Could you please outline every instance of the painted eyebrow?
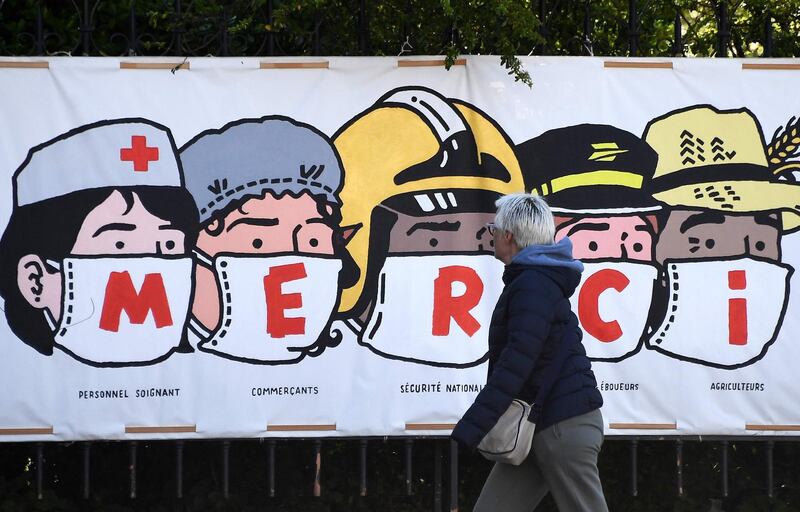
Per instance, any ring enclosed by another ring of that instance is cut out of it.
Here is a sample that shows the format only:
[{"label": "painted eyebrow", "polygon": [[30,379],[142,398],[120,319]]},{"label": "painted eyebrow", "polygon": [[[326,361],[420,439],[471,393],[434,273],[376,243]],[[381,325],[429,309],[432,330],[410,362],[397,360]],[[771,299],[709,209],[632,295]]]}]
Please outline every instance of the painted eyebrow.
[{"label": "painted eyebrow", "polygon": [[279,219],[275,218],[241,218],[234,221],[225,229],[227,233],[237,225],[241,224],[245,224],[259,226],[274,226],[279,224]]},{"label": "painted eyebrow", "polygon": [[460,220],[452,222],[448,221],[444,221],[442,222],[422,222],[414,224],[407,232],[406,235],[409,236],[415,231],[419,229],[434,231],[459,231],[461,224]]},{"label": "painted eyebrow", "polygon": [[321,217],[314,217],[305,220],[305,224],[311,224],[316,223],[329,224],[329,222],[325,219]]},{"label": "painted eyebrow", "polygon": [[580,223],[575,225],[568,231],[567,236],[568,237],[579,231],[585,230],[592,231],[606,231],[610,229],[610,225],[607,223]]},{"label": "painted eyebrow", "polygon": [[725,218],[722,214],[714,212],[703,212],[691,216],[682,222],[680,226],[680,232],[683,234],[690,229],[698,225],[705,224],[722,224],[725,222]]},{"label": "painted eyebrow", "polygon": [[92,236],[93,238],[98,236],[102,233],[106,231],[133,231],[136,229],[136,225],[127,223],[111,223],[103,226],[98,229]]}]

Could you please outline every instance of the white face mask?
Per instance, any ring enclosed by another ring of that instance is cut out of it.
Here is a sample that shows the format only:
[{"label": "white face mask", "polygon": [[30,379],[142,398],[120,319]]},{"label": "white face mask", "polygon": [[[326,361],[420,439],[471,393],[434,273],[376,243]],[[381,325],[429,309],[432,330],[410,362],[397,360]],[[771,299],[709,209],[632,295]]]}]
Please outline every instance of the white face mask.
[{"label": "white face mask", "polygon": [[125,366],[155,363],[169,356],[182,340],[191,295],[193,261],[189,258],[137,257],[111,258],[66,258],[62,264],[63,300],[61,320],[55,330],[54,341],[57,346],[77,359],[95,366]]},{"label": "white face mask", "polygon": [[332,257],[291,256],[220,256],[215,259],[214,266],[221,292],[221,319],[219,327],[210,337],[199,344],[200,350],[243,362],[273,364],[297,362],[315,345],[320,337],[331,335],[325,331],[339,302],[338,276],[342,266],[340,259]]},{"label": "white face mask", "polygon": [[485,356],[488,349],[487,336],[491,315],[502,289],[503,265],[491,255],[441,255],[437,256],[387,256],[379,278],[373,311],[358,341],[385,357],[441,366],[473,366]]},{"label": "white face mask", "polygon": [[639,348],[646,327],[655,279],[658,273],[655,266],[647,263],[617,262],[585,262],[580,286],[570,299],[573,311],[577,314],[584,332],[583,343],[588,356],[593,360],[602,361],[619,361],[635,353]]},{"label": "white face mask", "polygon": [[762,357],[777,334],[783,319],[788,298],[789,281],[792,271],[791,267],[778,263],[742,258],[726,261],[665,261],[669,297],[665,318],[659,328],[654,331],[647,342],[647,347],[679,359],[714,367],[731,369],[749,364]]}]

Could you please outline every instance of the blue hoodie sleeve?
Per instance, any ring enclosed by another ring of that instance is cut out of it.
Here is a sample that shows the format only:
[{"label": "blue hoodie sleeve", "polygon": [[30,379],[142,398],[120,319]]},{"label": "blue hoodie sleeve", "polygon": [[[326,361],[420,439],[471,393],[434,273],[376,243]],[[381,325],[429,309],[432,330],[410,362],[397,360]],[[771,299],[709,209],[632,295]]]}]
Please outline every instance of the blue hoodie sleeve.
[{"label": "blue hoodie sleeve", "polygon": [[546,279],[533,279],[525,276],[513,283],[514,289],[509,297],[508,304],[507,337],[506,344],[485,386],[453,430],[451,437],[470,448],[475,449],[482,439],[495,424],[521,390],[529,377],[539,357],[550,330],[555,314],[555,306],[561,297],[554,283],[550,282]]}]

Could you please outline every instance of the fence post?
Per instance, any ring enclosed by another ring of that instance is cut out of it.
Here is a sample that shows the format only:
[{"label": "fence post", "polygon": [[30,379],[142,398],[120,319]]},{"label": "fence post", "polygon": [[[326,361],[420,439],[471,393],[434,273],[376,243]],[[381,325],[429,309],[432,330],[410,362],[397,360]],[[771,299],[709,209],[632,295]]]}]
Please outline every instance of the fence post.
[{"label": "fence post", "polygon": [[412,496],[412,455],[413,439],[405,439],[405,470],[406,496]]},{"label": "fence post", "polygon": [[269,29],[267,36],[267,56],[274,56],[274,28],[273,5],[273,0],[268,0],[267,7],[267,17],[268,21]]},{"label": "fence post", "polygon": [[684,498],[683,473],[683,442],[680,438],[676,442],[676,461],[677,493],[679,498]]},{"label": "fence post", "polygon": [[674,35],[673,52],[673,56],[683,56],[682,29],[681,14],[679,9],[676,9],[674,25]]},{"label": "fence post", "polygon": [[229,497],[229,462],[230,448],[231,442],[228,440],[224,440],[222,445],[223,465],[223,496],[226,501]]},{"label": "fence post", "polygon": [[318,439],[314,441],[314,459],[315,471],[313,487],[313,497],[321,497],[321,440]]},{"label": "fence post", "polygon": [[37,500],[43,500],[43,471],[44,473],[43,462],[44,457],[43,454],[43,442],[36,442],[36,453],[37,467],[36,480]]},{"label": "fence post", "polygon": [[137,442],[132,440],[129,444],[129,468],[130,490],[130,499],[136,499],[137,489],[136,475],[137,469]]},{"label": "fence post", "polygon": [[319,8],[315,8],[314,13],[314,19],[313,21],[314,25],[313,36],[313,55],[317,56],[321,55],[320,28],[322,21]]},{"label": "fence post", "polygon": [[275,486],[275,457],[276,441],[272,439],[268,441],[268,469],[269,497],[271,498],[275,497],[276,493]]},{"label": "fence post", "polygon": [[90,55],[91,45],[91,33],[93,30],[91,26],[91,11],[89,7],[89,0],[83,0],[83,14],[81,17],[81,23],[80,27],[81,37],[82,54],[86,56]]},{"label": "fence post", "polygon": [[82,446],[83,450],[83,499],[89,500],[90,495],[90,458],[91,446],[90,442],[84,442]]},{"label": "fence post", "polygon": [[637,0],[629,0],[628,25],[629,51],[629,56],[638,56],[639,34],[638,27],[639,23],[637,11]]},{"label": "fence post", "polygon": [[728,14],[727,5],[727,0],[718,0],[718,51],[716,56],[719,58],[726,58],[728,55],[728,48],[730,40],[730,35]]},{"label": "fence post", "polygon": [[638,439],[632,439],[630,447],[631,478],[630,482],[631,486],[630,488],[631,496],[635,497],[638,496]]},{"label": "fence post", "polygon": [[135,1],[133,0],[131,2],[129,13],[129,33],[128,50],[127,52],[129,56],[133,56],[137,54],[136,47],[137,34],[136,25],[136,20]]},{"label": "fence post", "polygon": [[546,55],[547,53],[548,40],[549,36],[549,31],[546,24],[547,19],[547,15],[546,0],[540,0],[539,5],[539,22],[540,20],[539,32],[542,38],[543,38],[541,55]]},{"label": "fence post", "polygon": [[363,497],[367,495],[367,439],[361,439],[359,445],[360,443],[360,491],[359,495]]},{"label": "fence post", "polygon": [[590,0],[585,0],[584,23],[584,31],[583,36],[584,38],[583,42],[584,48],[589,56],[593,56],[593,51],[591,39],[590,37],[591,33],[591,23],[590,18],[591,14],[590,9]]},{"label": "fence post", "polygon": [[721,446],[721,454],[722,476],[722,494],[724,498],[727,498],[729,493],[728,472],[728,451],[729,441],[722,441]]},{"label": "fence post", "polygon": [[767,11],[765,15],[765,24],[764,28],[765,34],[765,41],[764,48],[763,57],[767,58],[772,57],[773,49],[773,31],[771,11]]},{"label": "fence post", "polygon": [[774,450],[775,442],[770,439],[766,444],[767,473],[767,494],[769,499],[772,500],[774,497]]},{"label": "fence post", "polygon": [[230,38],[228,24],[229,19],[228,14],[228,6],[223,5],[222,9],[221,18],[221,52],[222,56],[228,56],[230,53]]},{"label": "fence post", "polygon": [[368,25],[366,9],[366,0],[359,0],[358,29],[358,37],[359,51],[361,55],[366,55],[368,51]]},{"label": "fence post", "polygon": [[184,441],[178,440],[176,443],[176,499],[183,499],[183,455]]},{"label": "fence post", "polygon": [[435,446],[434,461],[434,512],[441,512],[442,500],[442,476],[441,445],[440,440],[436,439],[433,441]]},{"label": "fence post", "polygon": [[43,22],[43,16],[42,12],[41,1],[37,1],[37,5],[36,28],[36,43],[35,50],[37,55],[44,55],[45,53],[44,35]]},{"label": "fence post", "polygon": [[458,443],[453,440],[449,440],[450,448],[450,512],[458,512],[459,508],[458,501]]},{"label": "fence post", "polygon": [[173,35],[175,47],[175,55],[180,55],[182,52],[182,36],[183,30],[182,25],[182,21],[181,0],[175,0],[175,24],[173,30]]}]

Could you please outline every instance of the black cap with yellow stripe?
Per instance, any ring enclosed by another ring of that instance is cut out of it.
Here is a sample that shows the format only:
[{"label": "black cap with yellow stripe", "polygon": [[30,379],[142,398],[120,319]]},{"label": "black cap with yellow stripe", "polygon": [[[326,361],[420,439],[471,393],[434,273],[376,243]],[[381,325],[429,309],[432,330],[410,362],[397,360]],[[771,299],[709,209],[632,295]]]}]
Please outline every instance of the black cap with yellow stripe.
[{"label": "black cap with yellow stripe", "polygon": [[660,209],[659,203],[652,198],[649,185],[657,164],[657,154],[645,141],[629,132],[609,125],[591,124],[582,124],[547,131],[541,135],[517,145],[515,151],[523,173],[526,189],[546,197],[549,204],[554,211],[576,212],[609,212],[646,211]]}]

